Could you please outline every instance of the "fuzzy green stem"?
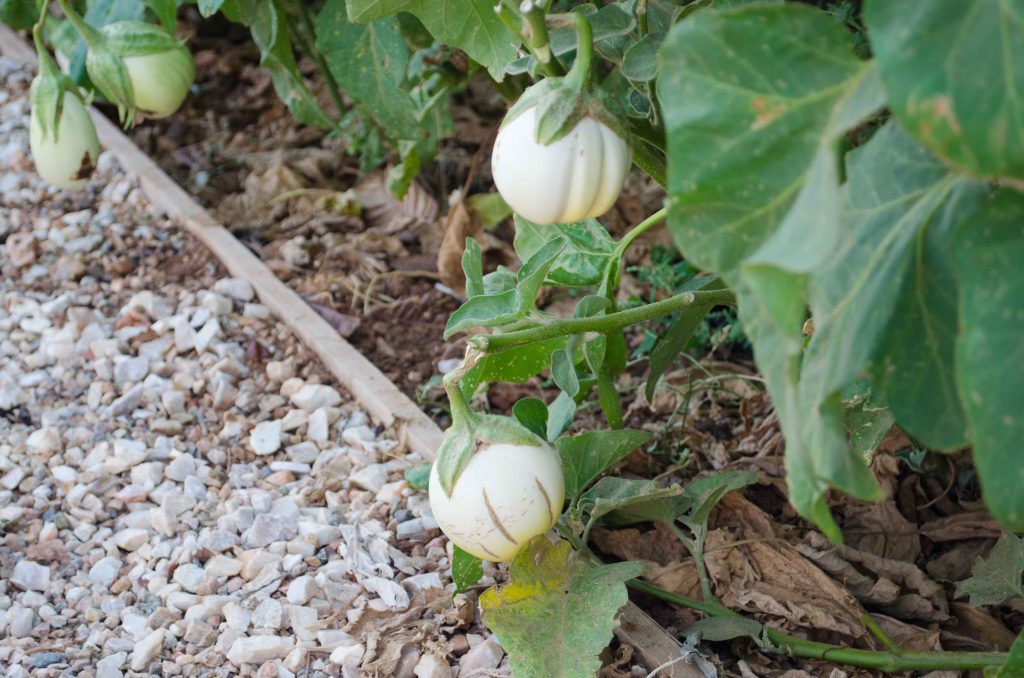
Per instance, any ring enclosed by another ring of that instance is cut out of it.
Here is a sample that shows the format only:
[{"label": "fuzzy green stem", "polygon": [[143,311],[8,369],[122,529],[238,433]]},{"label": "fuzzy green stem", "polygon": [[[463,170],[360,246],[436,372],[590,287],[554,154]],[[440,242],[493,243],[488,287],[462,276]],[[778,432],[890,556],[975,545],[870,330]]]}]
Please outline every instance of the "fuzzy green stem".
[{"label": "fuzzy green stem", "polygon": [[618,243],[612,255],[613,259],[622,257],[626,251],[638,237],[665,219],[668,213],[668,207],[663,207],[649,216],[630,230]]},{"label": "fuzzy green stem", "polygon": [[575,60],[566,77],[566,83],[570,84],[575,91],[583,92],[589,90],[591,79],[593,44],[592,35],[592,30],[589,20],[580,12],[573,13],[577,38],[577,47]]},{"label": "fuzzy green stem", "polygon": [[718,602],[712,591],[710,579],[704,559],[704,534],[697,534],[693,540],[689,538],[675,522],[665,523],[692,556],[697,570],[702,596],[705,601]]},{"label": "fuzzy green stem", "polygon": [[339,117],[343,115],[347,110],[342,99],[339,86],[328,66],[323,55],[316,46],[316,31],[307,3],[301,0],[296,3],[298,9],[301,22],[306,34],[307,52],[321,74],[327,86],[329,95],[336,108]]},{"label": "fuzzy green stem", "polygon": [[58,0],[59,6],[69,21],[85,41],[87,45],[91,48],[104,39],[99,31],[88,24],[84,19],[71,5],[67,0]]},{"label": "fuzzy green stem", "polygon": [[[777,651],[796,657],[821,660],[892,673],[908,671],[955,670],[981,669],[1000,666],[1006,662],[1008,654],[996,652],[909,651],[879,651],[856,649],[812,641],[795,637],[767,626],[763,626],[764,634]],[[640,580],[632,580],[627,584],[632,588],[669,603],[703,612],[712,616],[739,616],[738,614],[718,604],[697,600],[676,594]]]},{"label": "fuzzy green stem", "polygon": [[461,382],[465,377],[476,365],[483,356],[481,352],[471,345],[467,350],[463,361],[454,369],[442,377],[442,383],[450,403],[453,425],[467,425],[476,419],[477,415],[473,412],[461,388]]},{"label": "fuzzy green stem", "polygon": [[545,9],[531,0],[524,0],[520,6],[519,10],[525,20],[525,29],[523,33],[524,41],[530,51],[537,59],[542,72],[546,75],[561,75],[560,71],[554,59],[551,48],[549,35],[545,21]]},{"label": "fuzzy green stem", "polygon": [[534,32],[529,27],[528,20],[506,4],[507,0],[500,0],[494,9],[499,18],[514,35],[518,36],[529,52],[537,59],[540,72],[547,77],[557,77],[562,75],[561,67],[549,52],[547,62],[535,51],[531,43],[531,36]]},{"label": "fuzzy green stem", "polygon": [[33,40],[39,63],[40,73],[44,73],[49,76],[60,77],[61,73],[60,69],[50,54],[45,45],[42,34],[47,15],[47,6],[44,4],[43,10],[39,19],[32,29]]},{"label": "fuzzy green stem", "polygon": [[686,308],[698,306],[730,305],[735,303],[735,294],[730,290],[685,292],[661,301],[601,316],[557,320],[541,326],[504,334],[478,335],[471,340],[471,345],[486,353],[500,352],[507,349],[556,337],[588,332],[604,332],[657,318]]}]

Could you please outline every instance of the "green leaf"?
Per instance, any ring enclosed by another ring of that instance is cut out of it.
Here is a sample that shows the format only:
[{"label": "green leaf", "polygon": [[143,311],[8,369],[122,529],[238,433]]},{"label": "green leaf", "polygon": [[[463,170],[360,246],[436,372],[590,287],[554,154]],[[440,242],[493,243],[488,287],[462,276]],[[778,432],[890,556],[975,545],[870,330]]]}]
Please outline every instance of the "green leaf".
[{"label": "green leaf", "polygon": [[[672,364],[678,354],[683,351],[712,307],[698,306],[680,311],[674,318],[670,327],[658,336],[649,354],[649,372],[646,383],[645,394],[648,401],[652,400],[660,378]],[[698,290],[707,290],[724,289],[725,285],[719,278],[708,277],[706,283],[693,287]]]},{"label": "green leaf", "polygon": [[1024,674],[1024,631],[1022,631],[1017,638],[1011,647],[1006,660],[999,668],[990,667],[984,669],[984,674],[985,678],[1017,678]]},{"label": "green leaf", "polygon": [[847,227],[830,264],[811,277],[811,306],[816,327],[803,364],[804,416],[811,416],[818,404],[838,400],[840,390],[852,383],[874,354],[879,387],[900,425],[932,446],[950,449],[966,443],[966,429],[952,373],[953,341],[956,329],[955,280],[945,273],[952,229],[975,207],[986,188],[957,176],[894,122],[882,128],[868,144],[850,153],[848,167],[849,184],[843,214]]},{"label": "green leaf", "polygon": [[527,397],[519,400],[513,405],[513,414],[518,421],[528,429],[542,438],[546,439],[548,415],[547,407],[544,402],[537,398],[531,397]]},{"label": "green leaf", "polygon": [[852,393],[848,392],[844,394],[844,421],[849,432],[851,450],[870,463],[874,452],[893,426],[894,418],[890,409],[879,401],[879,396],[871,390],[869,382],[861,380],[855,383]]},{"label": "green leaf", "polygon": [[403,474],[407,484],[411,489],[419,491],[426,491],[429,486],[429,477],[431,472],[432,464],[425,463],[407,468]]},{"label": "green leaf", "polygon": [[548,419],[547,440],[551,441],[555,440],[564,433],[572,423],[576,410],[576,404],[573,398],[562,391],[548,407]]},{"label": "green leaf", "polygon": [[197,4],[200,13],[204,18],[211,16],[220,10],[225,1],[226,0],[198,0]]},{"label": "green leaf", "polygon": [[483,575],[483,569],[481,559],[466,552],[458,546],[453,543],[452,578],[456,586],[455,594],[461,593],[478,582]]},{"label": "green leaf", "polygon": [[401,34],[397,18],[389,17],[363,24],[348,23],[344,0],[328,0],[315,19],[316,46],[322,53],[334,78],[346,95],[365,105],[366,112],[394,139],[417,139],[420,127],[413,100],[402,86],[410,57],[410,52]]},{"label": "green leaf", "polygon": [[520,258],[525,262],[550,241],[564,238],[565,246],[561,253],[553,263],[547,277],[548,284],[576,287],[597,285],[603,277],[615,247],[615,242],[604,227],[595,218],[568,224],[538,225],[516,214],[514,218],[515,224],[514,247]]},{"label": "green leaf", "polygon": [[480,216],[486,228],[494,228],[500,223],[513,214],[512,210],[498,192],[490,193],[477,193],[467,197],[467,202]]},{"label": "green leaf", "polygon": [[554,240],[546,243],[526,259],[517,274],[517,288],[523,311],[532,310],[535,306],[536,297],[550,270],[566,246],[565,242],[561,240]]},{"label": "green leaf", "polygon": [[275,91],[281,100],[301,123],[329,131],[335,127],[335,123],[308,89],[296,63],[288,31],[279,29],[287,25],[281,9],[274,0],[259,0],[252,2],[245,0],[225,0],[220,8],[230,20],[249,26],[253,39],[261,53],[261,65],[270,72]]},{"label": "green leaf", "polygon": [[629,47],[625,52],[621,69],[622,75],[632,82],[646,82],[656,79],[657,54],[665,35],[656,33],[649,33]]},{"label": "green leaf", "polygon": [[493,8],[493,0],[448,0],[442,3],[431,0],[347,0],[348,16],[351,21],[360,23],[391,16],[404,11],[415,15],[432,35],[443,43],[463,50],[473,59],[486,67],[494,79],[501,80],[505,66],[517,56],[516,51],[519,41],[499,19]]},{"label": "green leaf", "polygon": [[471,297],[483,294],[485,293],[482,269],[482,254],[478,243],[472,237],[467,237],[464,251],[461,261],[461,265],[466,281],[466,296]]},{"label": "green leaf", "polygon": [[30,29],[37,21],[40,13],[39,8],[42,0],[0,0],[0,22],[4,23],[16,30]]},{"label": "green leaf", "polygon": [[607,431],[592,431],[575,436],[558,438],[555,445],[561,457],[567,498],[571,501],[580,495],[596,479],[639,447],[647,443],[652,437],[649,432],[638,430],[622,429]]},{"label": "green leaf", "polygon": [[1024,196],[1004,189],[984,208],[975,213],[960,229],[954,246],[955,266],[960,283],[961,333],[956,349],[956,374],[971,433],[975,463],[985,501],[993,515],[1009,530],[1024,531],[1024,465],[1021,453],[1021,442],[1024,438],[1024,317],[1021,304],[1024,293],[1024,238],[1020,229],[1024,219]]},{"label": "green leaf", "polygon": [[895,115],[919,139],[934,152],[971,173],[979,176],[1024,179],[1024,106],[1020,105],[1024,86],[1024,5],[1014,0],[876,0],[866,3],[864,14],[872,46]]},{"label": "green leaf", "polygon": [[552,353],[565,346],[567,338],[563,336],[514,347],[499,353],[484,355],[477,364],[462,380],[463,392],[469,399],[481,383],[503,382],[522,383],[535,376],[550,366]]},{"label": "green leaf", "polygon": [[1000,537],[991,551],[986,557],[977,558],[972,569],[972,576],[956,585],[956,597],[969,596],[970,606],[998,604],[1023,595],[1021,577],[1024,566],[1024,540],[1014,534],[1004,533]]},{"label": "green leaf", "polygon": [[641,563],[627,562],[594,566],[563,541],[553,545],[541,534],[517,554],[510,567],[510,582],[499,588],[488,589],[480,598],[484,621],[501,640],[502,646],[510,656],[512,673],[519,678],[592,678],[601,667],[599,655],[611,639],[617,612],[629,600],[624,582],[642,574],[644,567]]},{"label": "green leaf", "polygon": [[514,288],[501,293],[492,295],[488,294],[474,296],[470,298],[450,316],[443,336],[446,340],[453,334],[474,327],[485,327],[500,326],[518,319],[523,316],[520,312],[519,294]]},{"label": "green leaf", "polygon": [[571,398],[575,398],[581,389],[572,353],[569,349],[563,348],[555,351],[551,354],[551,371],[552,379],[559,388]]},{"label": "green leaf", "polygon": [[611,476],[601,479],[592,487],[580,496],[578,506],[581,511],[589,515],[589,523],[593,524],[596,520],[614,511],[629,509],[635,505],[649,505],[652,501],[679,496],[683,490],[678,486],[664,487],[654,480],[628,479]]},{"label": "green leaf", "polygon": [[692,500],[692,507],[687,513],[691,523],[706,523],[710,513],[717,504],[728,492],[745,487],[757,481],[757,473],[753,471],[728,471],[726,472],[716,472],[704,477],[693,480],[684,488],[683,495]]},{"label": "green leaf", "polygon": [[[662,45],[658,85],[667,131],[669,158],[670,230],[687,258],[706,270],[730,272],[767,241],[786,216],[816,162],[827,170],[829,156],[818,157],[842,132],[882,103],[872,67],[854,57],[852,35],[825,13],[802,4],[770,5],[754,4],[723,10],[698,11],[675,26]],[[825,258],[835,229],[825,228],[804,234],[798,251]]]},{"label": "green leaf", "polygon": [[173,33],[176,29],[177,25],[177,4],[176,0],[144,0],[144,4],[152,10],[166,30]]}]

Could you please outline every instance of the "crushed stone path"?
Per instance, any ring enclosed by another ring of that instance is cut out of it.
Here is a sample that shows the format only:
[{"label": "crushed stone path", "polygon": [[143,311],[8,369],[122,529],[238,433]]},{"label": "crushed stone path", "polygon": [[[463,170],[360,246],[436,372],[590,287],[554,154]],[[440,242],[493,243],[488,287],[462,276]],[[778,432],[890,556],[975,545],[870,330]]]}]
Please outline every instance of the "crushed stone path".
[{"label": "crushed stone path", "polygon": [[229,278],[197,242],[151,209],[135,182],[105,152],[86,190],[58,193],[34,173],[28,147],[30,70],[13,61],[0,61],[0,250],[0,646],[0,672],[7,676],[357,676],[456,678],[510,675],[501,647],[480,625],[473,595],[452,596],[448,547],[430,513],[426,495],[410,489],[402,474],[424,461],[407,451],[391,432],[377,428],[285,327],[273,319],[246,281]]}]

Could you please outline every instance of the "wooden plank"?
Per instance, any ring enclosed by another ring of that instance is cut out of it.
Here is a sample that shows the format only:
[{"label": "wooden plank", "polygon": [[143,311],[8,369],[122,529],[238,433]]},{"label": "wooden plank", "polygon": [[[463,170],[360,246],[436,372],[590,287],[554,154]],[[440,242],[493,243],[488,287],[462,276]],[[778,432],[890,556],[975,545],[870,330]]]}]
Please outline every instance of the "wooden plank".
[{"label": "wooden plank", "polygon": [[[115,125],[95,109],[90,109],[101,144],[115,155],[124,170],[137,176],[148,200],[181,224],[210,250],[233,276],[247,280],[267,307],[298,336],[303,343],[318,356],[330,372],[377,421],[385,425],[397,425],[409,448],[429,460],[434,459],[444,433],[422,410],[290,288],[278,279],[262,261],[198,204]],[[675,660],[681,656],[680,643],[632,602],[620,613],[620,627],[615,631],[620,640],[636,648],[641,662],[651,671],[659,669],[653,678],[704,678],[704,674],[691,664]],[[36,64],[36,53],[9,27],[0,23],[0,54],[31,64]]]}]

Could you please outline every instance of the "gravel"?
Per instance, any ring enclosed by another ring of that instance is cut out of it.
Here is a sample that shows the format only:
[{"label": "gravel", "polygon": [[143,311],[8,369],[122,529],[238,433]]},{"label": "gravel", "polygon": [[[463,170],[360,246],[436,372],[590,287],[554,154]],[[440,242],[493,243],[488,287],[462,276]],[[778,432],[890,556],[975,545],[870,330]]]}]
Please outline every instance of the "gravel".
[{"label": "gravel", "polygon": [[375,426],[292,335],[260,305],[249,283],[228,277],[199,245],[149,206],[133,178],[124,175],[106,152],[86,190],[57,193],[34,174],[28,152],[28,85],[32,74],[10,60],[0,61],[0,251],[0,530],[0,663],[10,676],[289,676],[368,675],[431,678],[510,675],[499,644],[478,624],[473,596],[452,596],[448,546],[430,514],[426,496],[408,488],[402,473],[423,460],[404,449],[391,432]]}]

